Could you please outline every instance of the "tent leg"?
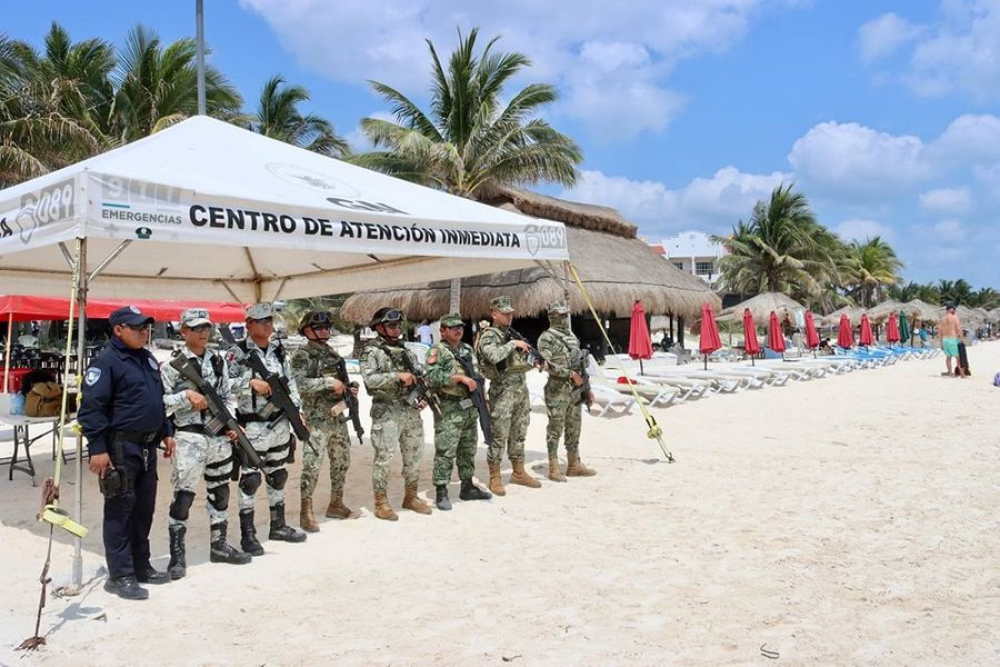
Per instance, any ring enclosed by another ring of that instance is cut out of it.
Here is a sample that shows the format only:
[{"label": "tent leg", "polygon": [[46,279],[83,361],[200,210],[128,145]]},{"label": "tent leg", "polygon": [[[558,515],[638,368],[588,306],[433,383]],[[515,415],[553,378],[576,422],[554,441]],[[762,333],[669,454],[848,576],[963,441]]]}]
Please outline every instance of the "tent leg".
[{"label": "tent leg", "polygon": [[[87,271],[87,238],[80,240],[79,274],[78,309],[77,370],[76,378],[78,390],[82,390],[86,349],[86,305],[89,286],[89,277]],[[82,433],[78,432],[76,438],[76,522],[83,525],[83,440]],[[72,584],[77,592],[81,589],[83,581],[82,538],[74,537],[74,552],[72,564]]]},{"label": "tent leg", "polygon": [[455,278],[450,280],[450,299],[449,312],[460,313],[461,311],[461,278]]},{"label": "tent leg", "polygon": [[10,364],[13,330],[13,310],[9,314],[5,349],[4,376],[4,380],[3,393],[9,393],[9,384]]}]

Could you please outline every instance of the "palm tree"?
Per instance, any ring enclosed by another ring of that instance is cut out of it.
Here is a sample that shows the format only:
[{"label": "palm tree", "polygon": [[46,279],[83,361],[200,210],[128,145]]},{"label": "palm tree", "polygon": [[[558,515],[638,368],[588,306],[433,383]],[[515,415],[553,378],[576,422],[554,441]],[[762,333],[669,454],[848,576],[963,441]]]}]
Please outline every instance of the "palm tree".
[{"label": "palm tree", "polygon": [[310,100],[309,92],[303,87],[296,85],[288,85],[280,75],[275,75],[266,82],[261,92],[257,110],[250,118],[251,129],[265,136],[330,156],[345,156],[350,152],[347,142],[336,134],[332,125],[328,120],[311,114],[304,116],[298,111],[298,104]]},{"label": "palm tree", "polygon": [[1000,306],[1000,294],[993,287],[983,287],[974,293],[973,297],[973,301],[970,306],[983,308],[990,310]]},{"label": "palm tree", "polygon": [[505,106],[501,101],[504,85],[531,63],[524,54],[494,52],[493,47],[499,38],[492,39],[478,56],[476,52],[477,29],[473,29],[466,38],[459,31],[459,46],[452,54],[446,72],[431,41],[427,40],[433,65],[430,108],[426,113],[402,93],[383,83],[370,81],[372,88],[390,104],[397,123],[368,117],[362,120],[361,127],[377,150],[357,157],[355,161],[360,165],[471,198],[488,196],[491,186],[548,182],[572,186],[578,175],[576,167],[582,160],[582,153],[576,143],[535,116],[539,109],[557,99],[556,89],[546,84],[530,84],[513,95]]},{"label": "palm tree", "polygon": [[721,283],[726,289],[744,294],[754,294],[765,291],[786,293],[800,299],[819,297],[829,283],[836,283],[839,275],[838,263],[843,252],[843,244],[830,232],[817,222],[804,195],[792,192],[792,185],[781,184],[773,190],[769,202],[758,201],[748,223],[739,222],[728,237],[712,237],[717,242],[723,244],[729,254],[720,260]]},{"label": "palm tree", "polygon": [[869,308],[888,296],[887,288],[899,282],[898,271],[904,267],[890,245],[877,236],[862,243],[855,241],[850,244],[850,256],[844,281],[847,291],[862,308]]}]

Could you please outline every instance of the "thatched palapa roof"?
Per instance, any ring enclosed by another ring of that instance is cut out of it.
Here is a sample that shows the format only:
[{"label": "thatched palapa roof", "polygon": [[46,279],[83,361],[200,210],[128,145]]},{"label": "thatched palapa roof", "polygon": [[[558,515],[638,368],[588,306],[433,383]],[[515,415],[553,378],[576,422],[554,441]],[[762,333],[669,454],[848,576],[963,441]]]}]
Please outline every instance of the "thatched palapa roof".
[{"label": "thatched palapa roof", "polygon": [[767,326],[771,312],[775,312],[781,320],[786,314],[792,315],[797,309],[806,310],[803,305],[783,293],[767,292],[753,297],[722,311],[717,320],[724,321],[742,320],[744,310],[749,309],[757,326]]},{"label": "thatched palapa roof", "polygon": [[[493,205],[566,224],[568,245],[571,261],[599,313],[628,318],[635,300],[641,300],[648,314],[672,313],[697,318],[702,304],[707,301],[717,310],[721,305],[718,296],[700,279],[677,269],[636,236],[636,228],[612,209],[570,202],[512,188],[496,190],[487,201]],[[476,319],[489,317],[491,298],[503,295],[510,296],[519,316],[535,316],[544,312],[551,302],[564,298],[563,266],[556,262],[526,269],[462,279],[461,302],[463,316]],[[401,308],[410,320],[435,320],[448,311],[450,299],[450,280],[406,287],[357,293],[345,301],[340,314],[342,318],[355,323],[367,323],[375,309],[386,306]],[[589,312],[581,294],[571,282],[569,289],[571,310],[575,315]]]}]

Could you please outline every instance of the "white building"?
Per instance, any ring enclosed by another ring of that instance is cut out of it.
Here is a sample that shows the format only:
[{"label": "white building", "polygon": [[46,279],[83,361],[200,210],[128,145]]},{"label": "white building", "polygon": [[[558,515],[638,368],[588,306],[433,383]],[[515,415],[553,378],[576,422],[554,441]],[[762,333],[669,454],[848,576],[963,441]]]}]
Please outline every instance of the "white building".
[{"label": "white building", "polygon": [[673,237],[665,238],[661,242],[650,244],[655,250],[679,269],[697,276],[707,283],[712,284],[719,278],[719,259],[727,253],[722,245],[713,242],[708,234],[698,231],[690,230],[684,231]]}]

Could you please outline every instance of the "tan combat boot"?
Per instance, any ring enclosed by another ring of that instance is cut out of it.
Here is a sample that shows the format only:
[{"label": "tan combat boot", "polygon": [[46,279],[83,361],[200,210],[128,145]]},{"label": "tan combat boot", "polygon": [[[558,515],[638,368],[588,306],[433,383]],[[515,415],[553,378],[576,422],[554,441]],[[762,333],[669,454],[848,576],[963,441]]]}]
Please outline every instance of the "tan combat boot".
[{"label": "tan combat boot", "polygon": [[343,490],[331,491],[331,499],[324,515],[328,518],[347,519],[352,517],[352,510],[343,504]]},{"label": "tan combat boot", "polygon": [[319,531],[319,527],[314,515],[313,508],[313,503],[311,498],[301,498],[300,525],[304,531],[314,533]]},{"label": "tan combat boot", "polygon": [[522,485],[531,488],[541,488],[541,483],[535,479],[525,470],[523,461],[511,461],[513,470],[508,483]]},{"label": "tan combat boot", "polygon": [[406,484],[405,490],[405,494],[402,507],[424,515],[429,515],[433,512],[422,499],[418,495],[418,486],[416,483]]},{"label": "tan combat boot", "polygon": [[549,456],[549,472],[548,477],[551,481],[560,482],[566,482],[567,480],[561,471],[558,456]]},{"label": "tan combat boot", "polygon": [[500,464],[498,463],[494,464],[490,462],[489,467],[489,489],[495,496],[505,496],[506,492],[502,482]]},{"label": "tan combat boot", "polygon": [[391,521],[395,521],[398,520],[398,516],[391,507],[388,500],[387,492],[375,492],[375,516],[380,519]]},{"label": "tan combat boot", "polygon": [[595,470],[587,468],[580,460],[578,453],[568,453],[568,464],[566,472],[566,476],[586,477],[593,476],[597,474]]}]

